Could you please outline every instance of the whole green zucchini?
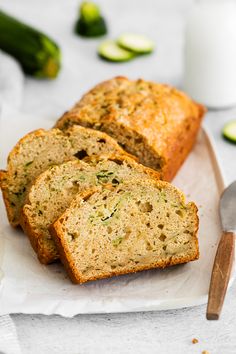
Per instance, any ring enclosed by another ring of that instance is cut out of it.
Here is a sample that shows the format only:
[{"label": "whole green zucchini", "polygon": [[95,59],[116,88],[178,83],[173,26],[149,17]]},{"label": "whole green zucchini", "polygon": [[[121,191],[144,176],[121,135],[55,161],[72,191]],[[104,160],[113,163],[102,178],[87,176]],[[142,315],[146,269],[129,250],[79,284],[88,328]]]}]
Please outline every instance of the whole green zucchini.
[{"label": "whole green zucchini", "polygon": [[45,78],[55,78],[60,70],[60,50],[57,44],[50,38],[43,33],[35,29],[0,11],[0,49],[1,49],[14,57],[20,62],[25,73],[36,77]]}]

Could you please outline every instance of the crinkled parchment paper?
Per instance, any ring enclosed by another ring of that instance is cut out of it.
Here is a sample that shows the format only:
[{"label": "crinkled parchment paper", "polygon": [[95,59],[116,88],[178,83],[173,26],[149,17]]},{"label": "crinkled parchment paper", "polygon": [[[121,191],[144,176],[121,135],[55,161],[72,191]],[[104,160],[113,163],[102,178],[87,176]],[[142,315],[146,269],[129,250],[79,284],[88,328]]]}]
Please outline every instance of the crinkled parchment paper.
[{"label": "crinkled parchment paper", "polygon": [[[44,266],[39,263],[27,239],[21,231],[12,229],[8,224],[2,200],[0,202],[0,265],[1,269],[0,292],[0,315],[19,312],[24,313],[58,314],[65,316],[71,316],[82,313],[98,313],[155,310],[178,308],[197,305],[206,302],[211,271],[217,244],[220,236],[220,229],[218,213],[219,188],[217,184],[220,177],[216,172],[205,134],[201,132],[197,144],[179,172],[173,183],[184,191],[189,201],[194,200],[199,208],[200,223],[199,238],[201,255],[199,260],[185,265],[177,266],[163,270],[153,270],[135,274],[122,276],[81,285],[72,285],[62,266],[58,264]],[[2,111],[0,123],[0,134],[1,168],[5,167],[7,154],[18,139],[30,130],[42,127],[48,128],[52,126],[53,121],[15,113],[10,109],[6,107]]]}]

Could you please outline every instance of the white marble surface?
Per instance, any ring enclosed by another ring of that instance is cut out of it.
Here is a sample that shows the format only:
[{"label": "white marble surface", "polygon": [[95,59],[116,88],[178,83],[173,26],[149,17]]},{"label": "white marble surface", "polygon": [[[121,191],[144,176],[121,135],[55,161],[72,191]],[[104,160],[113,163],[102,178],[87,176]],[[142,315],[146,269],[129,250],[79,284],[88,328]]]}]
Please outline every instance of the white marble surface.
[{"label": "white marble surface", "polygon": [[[111,37],[127,30],[149,34],[156,42],[156,51],[152,56],[141,58],[126,64],[112,64],[101,61],[96,55],[96,48],[99,40],[85,41],[73,35],[72,29],[78,6],[78,0],[20,0],[1,0],[1,7],[6,10],[39,27],[54,37],[63,49],[63,68],[59,78],[51,82],[34,80],[27,78],[25,82],[25,89],[22,111],[46,115],[53,120],[74,103],[82,93],[101,80],[116,75],[127,75],[132,78],[141,77],[158,81],[165,81],[181,87],[183,35],[185,18],[194,1],[190,0],[100,0],[104,12],[109,21],[110,33]],[[12,316],[16,326],[23,354],[33,353],[37,354],[120,353],[162,353],[171,354],[200,353],[206,349],[212,354],[236,354],[236,283],[228,292],[221,320],[217,322],[206,322],[205,317],[205,306],[174,311],[147,313],[77,316],[71,320],[55,316],[27,316],[18,314]],[[207,115],[205,123],[213,134],[218,155],[228,182],[234,181],[236,175],[236,146],[224,142],[219,133],[225,121],[236,118],[236,108],[230,110],[211,112]],[[200,342],[194,345],[190,342],[195,336]]]}]

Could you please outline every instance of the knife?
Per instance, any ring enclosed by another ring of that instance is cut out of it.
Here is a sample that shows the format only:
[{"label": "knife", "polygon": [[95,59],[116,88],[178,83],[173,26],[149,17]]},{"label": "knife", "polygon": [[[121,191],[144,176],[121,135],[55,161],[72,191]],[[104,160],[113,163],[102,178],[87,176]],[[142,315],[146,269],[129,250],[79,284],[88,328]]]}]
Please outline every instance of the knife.
[{"label": "knife", "polygon": [[212,272],[208,299],[207,312],[206,316],[208,320],[218,320],[220,315],[224,300],[234,260],[236,225],[236,181],[235,181],[225,189],[220,199],[220,203],[219,207],[222,226],[223,231],[216,254]]}]

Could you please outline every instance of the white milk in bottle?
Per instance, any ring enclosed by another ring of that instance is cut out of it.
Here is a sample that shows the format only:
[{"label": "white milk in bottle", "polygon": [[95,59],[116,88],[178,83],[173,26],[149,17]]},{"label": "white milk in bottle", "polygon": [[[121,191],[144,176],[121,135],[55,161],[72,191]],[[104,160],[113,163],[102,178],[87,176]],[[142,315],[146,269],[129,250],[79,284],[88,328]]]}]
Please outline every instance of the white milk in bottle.
[{"label": "white milk in bottle", "polygon": [[185,37],[184,70],[184,90],[194,99],[204,104],[210,108],[225,108],[236,104],[236,2],[232,0],[199,0],[196,4],[187,21]]}]

